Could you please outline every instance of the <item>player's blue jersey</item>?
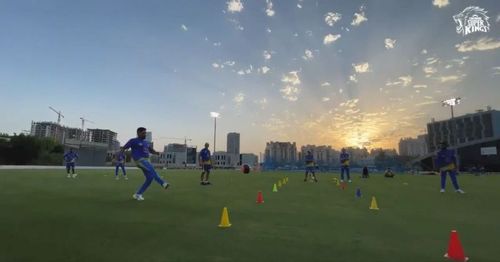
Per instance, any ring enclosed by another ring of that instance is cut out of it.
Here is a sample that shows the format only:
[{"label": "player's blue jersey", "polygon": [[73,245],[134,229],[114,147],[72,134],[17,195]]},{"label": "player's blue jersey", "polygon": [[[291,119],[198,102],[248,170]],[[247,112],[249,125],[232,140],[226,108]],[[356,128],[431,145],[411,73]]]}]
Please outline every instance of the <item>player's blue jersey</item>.
[{"label": "player's blue jersey", "polygon": [[347,153],[341,153],[340,156],[340,163],[343,165],[349,165],[349,154]]},{"label": "player's blue jersey", "polygon": [[126,157],[124,152],[118,152],[118,154],[116,156],[117,163],[124,163],[125,161],[125,159]]},{"label": "player's blue jersey", "polygon": [[442,168],[453,164],[456,162],[455,151],[451,149],[442,149],[437,153],[437,157],[436,158],[435,163],[438,168]]},{"label": "player's blue jersey", "polygon": [[207,148],[203,148],[200,152],[199,154],[201,159],[203,162],[207,162],[210,161],[211,156],[211,152]]},{"label": "player's blue jersey", "polygon": [[64,159],[66,163],[73,163],[78,159],[78,155],[74,152],[66,152],[68,153],[64,154]]},{"label": "player's blue jersey", "polygon": [[313,165],[314,163],[314,158],[313,154],[306,154],[305,159],[305,163],[308,165]]},{"label": "player's blue jersey", "polygon": [[138,138],[133,138],[128,141],[123,147],[125,150],[129,148],[131,148],[132,154],[132,158],[136,161],[142,158],[149,158],[150,148],[150,143],[146,140],[145,140]]}]

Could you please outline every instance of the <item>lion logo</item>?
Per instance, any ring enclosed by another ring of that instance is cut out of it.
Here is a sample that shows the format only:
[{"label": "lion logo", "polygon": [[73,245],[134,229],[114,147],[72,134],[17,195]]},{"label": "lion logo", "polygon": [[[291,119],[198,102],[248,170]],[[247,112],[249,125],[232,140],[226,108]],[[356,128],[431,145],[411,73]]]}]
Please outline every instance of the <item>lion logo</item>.
[{"label": "lion logo", "polygon": [[489,17],[486,15],[487,11],[482,8],[475,6],[470,6],[466,8],[459,14],[452,16],[456,24],[457,24],[456,31],[458,34],[462,34],[464,36],[476,32],[488,32],[490,29],[490,25],[488,21]]}]

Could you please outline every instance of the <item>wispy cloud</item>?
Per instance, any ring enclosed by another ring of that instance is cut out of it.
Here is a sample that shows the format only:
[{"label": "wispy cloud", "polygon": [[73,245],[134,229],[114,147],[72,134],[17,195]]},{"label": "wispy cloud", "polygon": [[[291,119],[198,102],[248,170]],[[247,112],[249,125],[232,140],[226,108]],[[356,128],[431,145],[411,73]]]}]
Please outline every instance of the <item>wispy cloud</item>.
[{"label": "wispy cloud", "polygon": [[245,94],[240,92],[241,93],[236,94],[234,98],[233,99],[234,102],[239,105],[240,104],[245,100]]},{"label": "wispy cloud", "polygon": [[240,1],[242,0],[229,0],[231,1],[227,2],[227,11],[231,13],[240,12],[242,11],[244,7],[242,2]]},{"label": "wispy cloud", "polygon": [[181,27],[182,30],[184,31],[188,31],[188,27],[186,25],[182,24]]},{"label": "wispy cloud", "polygon": [[409,76],[400,76],[397,81],[388,81],[386,82],[386,86],[400,86],[405,87],[411,84],[411,83],[413,79],[412,77],[408,75]]},{"label": "wispy cloud", "polygon": [[492,38],[484,37],[483,37],[475,41],[467,40],[462,43],[455,45],[455,46],[459,52],[481,51],[492,50],[498,48],[500,48],[500,41],[496,40]]},{"label": "wispy cloud", "polygon": [[270,60],[272,57],[272,55],[270,51],[265,50],[264,52],[263,50],[263,56],[265,60]]},{"label": "wispy cloud", "polygon": [[267,6],[265,11],[267,15],[267,16],[271,17],[275,15],[275,11],[273,9],[273,4],[270,0],[266,0]]},{"label": "wispy cloud", "polygon": [[[356,74],[351,75],[349,77],[349,81],[354,82],[352,83],[357,83],[358,82]],[[341,91],[340,93],[342,93]]]},{"label": "wispy cloud", "polygon": [[433,74],[437,72],[437,69],[431,66],[425,66],[427,67],[423,67],[423,72],[429,75]]},{"label": "wispy cloud", "polygon": [[385,43],[385,47],[386,49],[390,49],[394,48],[396,42],[397,41],[389,38],[386,38],[384,42]]},{"label": "wispy cloud", "polygon": [[284,85],[280,90],[281,93],[283,98],[290,101],[297,101],[298,99],[298,95],[300,92],[299,86],[301,83],[301,81],[297,71],[292,71],[288,73],[284,75],[283,75],[281,80],[284,84]]},{"label": "wispy cloud", "polygon": [[320,85],[323,87],[331,86],[332,85],[328,82],[324,82]]},{"label": "wispy cloud", "polygon": [[340,38],[341,36],[340,34],[332,35],[333,34],[329,34],[325,36],[323,41],[324,45],[329,45],[331,44]]},{"label": "wispy cloud", "polygon": [[452,82],[459,82],[463,80],[466,76],[466,74],[461,74],[463,75],[452,75],[436,77],[435,79],[439,80],[441,83]]},{"label": "wispy cloud", "polygon": [[500,66],[496,66],[498,67],[494,67],[492,68],[493,72],[493,75],[500,75]]},{"label": "wispy cloud", "polygon": [[437,6],[439,8],[445,7],[445,6],[449,5],[449,0],[433,0],[432,4],[435,6]]},{"label": "wispy cloud", "polygon": [[431,65],[436,63],[439,62],[439,59],[434,57],[430,57],[426,59],[426,63],[427,65]]},{"label": "wispy cloud", "polygon": [[364,9],[366,8],[363,6],[361,6],[359,10],[359,13],[355,13],[354,15],[353,22],[352,20],[351,25],[356,26],[358,26],[362,23],[368,20],[365,15]]},{"label": "wispy cloud", "polygon": [[260,72],[262,72],[262,74],[267,74],[268,71],[270,71],[270,68],[266,66],[264,66],[260,68]]},{"label": "wispy cloud", "polygon": [[306,49],[303,56],[301,57],[305,60],[308,61],[313,59],[314,57],[313,52],[310,50]]},{"label": "wispy cloud", "polygon": [[339,13],[333,12],[329,12],[324,16],[324,20],[327,25],[332,26],[342,18],[342,15]]},{"label": "wispy cloud", "polygon": [[363,62],[365,63],[356,64],[352,64],[353,67],[356,73],[363,73],[370,72],[371,70],[370,66],[368,62]]},{"label": "wispy cloud", "polygon": [[424,48],[421,52],[421,54],[426,54],[429,52],[425,49]]}]

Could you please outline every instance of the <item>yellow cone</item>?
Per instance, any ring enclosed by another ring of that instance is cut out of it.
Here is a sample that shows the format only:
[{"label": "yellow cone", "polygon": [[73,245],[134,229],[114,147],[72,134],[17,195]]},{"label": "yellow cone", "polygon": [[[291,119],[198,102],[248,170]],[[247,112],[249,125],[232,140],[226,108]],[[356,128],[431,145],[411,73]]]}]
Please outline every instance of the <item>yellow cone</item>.
[{"label": "yellow cone", "polygon": [[282,185],[285,185],[286,183],[286,179],[284,177],[282,180]]},{"label": "yellow cone", "polygon": [[278,188],[281,188],[282,187],[281,180],[279,180],[277,186],[278,184]]},{"label": "yellow cone", "polygon": [[286,181],[288,184],[288,177],[286,177]]},{"label": "yellow cone", "polygon": [[336,186],[340,186],[340,184],[339,180],[336,180]]},{"label": "yellow cone", "polygon": [[379,210],[377,202],[375,197],[373,195],[372,199],[371,204],[369,209],[374,210]]},{"label": "yellow cone", "polygon": [[231,227],[230,220],[229,222],[229,217],[227,207],[224,207],[222,212],[221,221],[218,227],[222,228],[226,228]]},{"label": "yellow cone", "polygon": [[274,184],[272,193],[273,192],[278,192],[277,185],[275,184]]}]

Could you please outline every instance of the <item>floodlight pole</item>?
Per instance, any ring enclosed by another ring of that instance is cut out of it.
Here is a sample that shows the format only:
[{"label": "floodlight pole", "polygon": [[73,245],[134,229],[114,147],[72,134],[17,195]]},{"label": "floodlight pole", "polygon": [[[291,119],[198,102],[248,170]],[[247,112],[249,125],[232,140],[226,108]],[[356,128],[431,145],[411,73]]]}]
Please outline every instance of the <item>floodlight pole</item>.
[{"label": "floodlight pole", "polygon": [[453,120],[454,116],[454,112],[453,107],[455,106],[452,105],[450,106],[451,110],[451,117]]}]

